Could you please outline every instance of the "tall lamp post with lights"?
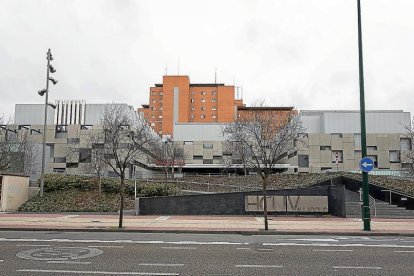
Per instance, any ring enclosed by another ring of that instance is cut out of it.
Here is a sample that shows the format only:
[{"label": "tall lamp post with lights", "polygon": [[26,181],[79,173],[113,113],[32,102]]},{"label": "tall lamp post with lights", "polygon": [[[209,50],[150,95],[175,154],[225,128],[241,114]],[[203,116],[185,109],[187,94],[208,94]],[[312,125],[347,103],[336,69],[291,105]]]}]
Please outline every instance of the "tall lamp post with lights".
[{"label": "tall lamp post with lights", "polygon": [[[359,60],[359,75],[360,97],[360,108],[361,130],[361,149],[362,157],[361,162],[367,156],[366,137],[365,109],[364,90],[363,58],[362,43],[361,9],[361,5],[360,0],[357,0],[358,20],[358,38]],[[362,171],[362,183],[363,201],[361,213],[362,213],[363,227],[363,231],[370,231],[371,229],[370,207],[369,204],[369,189],[368,174],[366,171]]]},{"label": "tall lamp post with lights", "polygon": [[56,72],[55,68],[49,62],[53,60],[53,57],[50,49],[48,49],[47,56],[47,67],[46,88],[39,91],[37,92],[41,96],[45,96],[44,118],[43,133],[42,156],[41,178],[40,189],[40,195],[42,198],[44,191],[44,183],[45,167],[46,159],[45,161],[46,144],[46,140],[47,118],[47,112],[48,106],[51,106],[54,110],[56,107],[55,105],[48,102],[49,82],[49,81],[56,85],[58,81],[48,75],[50,75],[50,73],[54,73]]}]

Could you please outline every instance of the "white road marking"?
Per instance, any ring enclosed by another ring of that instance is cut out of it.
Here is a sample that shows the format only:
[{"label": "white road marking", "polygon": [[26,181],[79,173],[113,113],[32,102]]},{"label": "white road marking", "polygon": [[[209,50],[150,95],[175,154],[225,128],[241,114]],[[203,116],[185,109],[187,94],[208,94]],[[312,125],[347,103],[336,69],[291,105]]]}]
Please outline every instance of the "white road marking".
[{"label": "white road marking", "polygon": [[393,251],[396,253],[414,253],[414,251]]},{"label": "white road marking", "polygon": [[101,245],[97,245],[93,246],[89,246],[87,247],[96,248],[124,248],[124,246],[115,246],[109,245],[107,246],[103,245],[99,246]]},{"label": "white road marking", "polygon": [[235,248],[238,250],[250,250],[253,248]]},{"label": "white road marking", "polygon": [[47,263],[58,264],[91,264],[91,262],[85,262],[69,261],[47,261]]},{"label": "white road marking", "polygon": [[273,249],[256,249],[259,251],[273,251]]},{"label": "white road marking", "polygon": [[355,250],[337,250],[321,249],[315,249],[312,251],[317,252],[352,252]]},{"label": "white road marking", "polygon": [[0,242],[35,242],[39,241],[46,242],[71,243],[102,243],[106,244],[111,243],[134,244],[163,244],[186,245],[247,245],[250,243],[234,242],[209,242],[187,241],[173,241],[169,242],[165,241],[143,241],[121,240],[80,240],[58,239],[16,239],[0,238]]},{"label": "white road marking", "polygon": [[383,268],[381,267],[365,267],[349,266],[334,266],[331,268],[338,269],[367,269],[380,270]]},{"label": "white road marking", "polygon": [[414,248],[414,246],[408,245],[385,244],[338,244],[318,243],[264,243],[261,245],[266,246],[303,246],[324,247],[367,247],[386,248]]},{"label": "white road marking", "polygon": [[94,274],[125,275],[165,275],[170,276],[174,275],[178,275],[180,274],[174,273],[156,273],[150,272],[152,273],[144,272],[128,272],[108,271],[84,271],[64,270],[50,270],[30,269],[19,269],[21,270],[16,270],[16,272],[28,272],[49,273],[56,273],[79,274]]},{"label": "white road marking", "polygon": [[299,241],[303,241],[320,242],[338,242],[338,240],[330,238],[324,239],[310,238],[312,239],[283,239],[286,240]]},{"label": "white road marking", "polygon": [[5,260],[0,260],[0,262],[3,262]]},{"label": "white road marking", "polygon": [[160,248],[165,249],[180,250],[194,250],[198,248],[195,247],[162,247]]},{"label": "white road marking", "polygon": [[156,266],[169,267],[173,267],[184,266],[184,264],[172,264],[156,263],[140,263],[137,265],[144,266]]},{"label": "white road marking", "polygon": [[283,266],[277,265],[235,265],[235,267],[240,268],[283,268]]},{"label": "white road marking", "polygon": [[24,247],[22,246],[27,247],[49,247],[52,245],[44,245],[28,244],[17,244],[16,247]]}]

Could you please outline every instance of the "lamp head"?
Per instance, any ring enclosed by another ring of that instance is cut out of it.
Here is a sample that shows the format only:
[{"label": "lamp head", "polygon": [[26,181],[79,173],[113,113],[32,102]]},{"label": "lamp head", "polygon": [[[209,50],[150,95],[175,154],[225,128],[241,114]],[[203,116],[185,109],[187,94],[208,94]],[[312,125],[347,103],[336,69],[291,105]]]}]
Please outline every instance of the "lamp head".
[{"label": "lamp head", "polygon": [[42,96],[48,91],[45,89],[41,89],[43,90],[38,91],[38,93],[41,97]]},{"label": "lamp head", "polygon": [[56,109],[56,105],[51,103],[48,103],[48,105],[54,109]]},{"label": "lamp head", "polygon": [[49,79],[55,86],[58,82],[58,80],[56,80],[51,77],[49,77]]},{"label": "lamp head", "polygon": [[51,73],[55,73],[56,71],[56,69],[51,65],[49,65],[49,70]]}]

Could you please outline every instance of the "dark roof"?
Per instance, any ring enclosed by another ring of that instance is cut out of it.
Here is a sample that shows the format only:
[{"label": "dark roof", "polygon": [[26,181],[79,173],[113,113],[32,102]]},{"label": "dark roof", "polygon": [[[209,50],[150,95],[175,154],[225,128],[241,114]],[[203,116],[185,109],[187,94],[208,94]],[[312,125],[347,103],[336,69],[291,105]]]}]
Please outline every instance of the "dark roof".
[{"label": "dark roof", "polygon": [[155,87],[163,87],[163,84],[155,84]]},{"label": "dark roof", "polygon": [[223,83],[190,83],[190,87],[210,87],[225,86],[225,84]]},{"label": "dark roof", "polygon": [[147,104],[142,104],[142,107],[145,108],[149,108],[149,105]]},{"label": "dark roof", "polygon": [[250,107],[242,106],[238,106],[237,109],[240,110],[284,110],[289,111],[287,110],[292,110],[295,108],[293,107]]}]

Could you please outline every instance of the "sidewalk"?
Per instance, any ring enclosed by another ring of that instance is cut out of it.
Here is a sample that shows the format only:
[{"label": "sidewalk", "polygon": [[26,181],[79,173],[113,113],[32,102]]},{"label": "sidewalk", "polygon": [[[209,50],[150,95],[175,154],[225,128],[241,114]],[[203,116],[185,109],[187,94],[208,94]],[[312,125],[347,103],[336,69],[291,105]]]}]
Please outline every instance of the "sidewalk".
[{"label": "sidewalk", "polygon": [[[362,223],[361,219],[327,217],[269,217],[269,231],[263,232],[263,218],[250,216],[156,216],[124,216],[122,231],[143,232],[150,232],[223,233],[256,234],[322,234],[345,235],[395,235],[414,236],[414,219],[372,219],[371,227],[372,231],[362,231]],[[118,215],[86,214],[81,213],[77,214],[7,213],[0,213],[0,230],[49,230],[86,231],[118,231]]]}]

